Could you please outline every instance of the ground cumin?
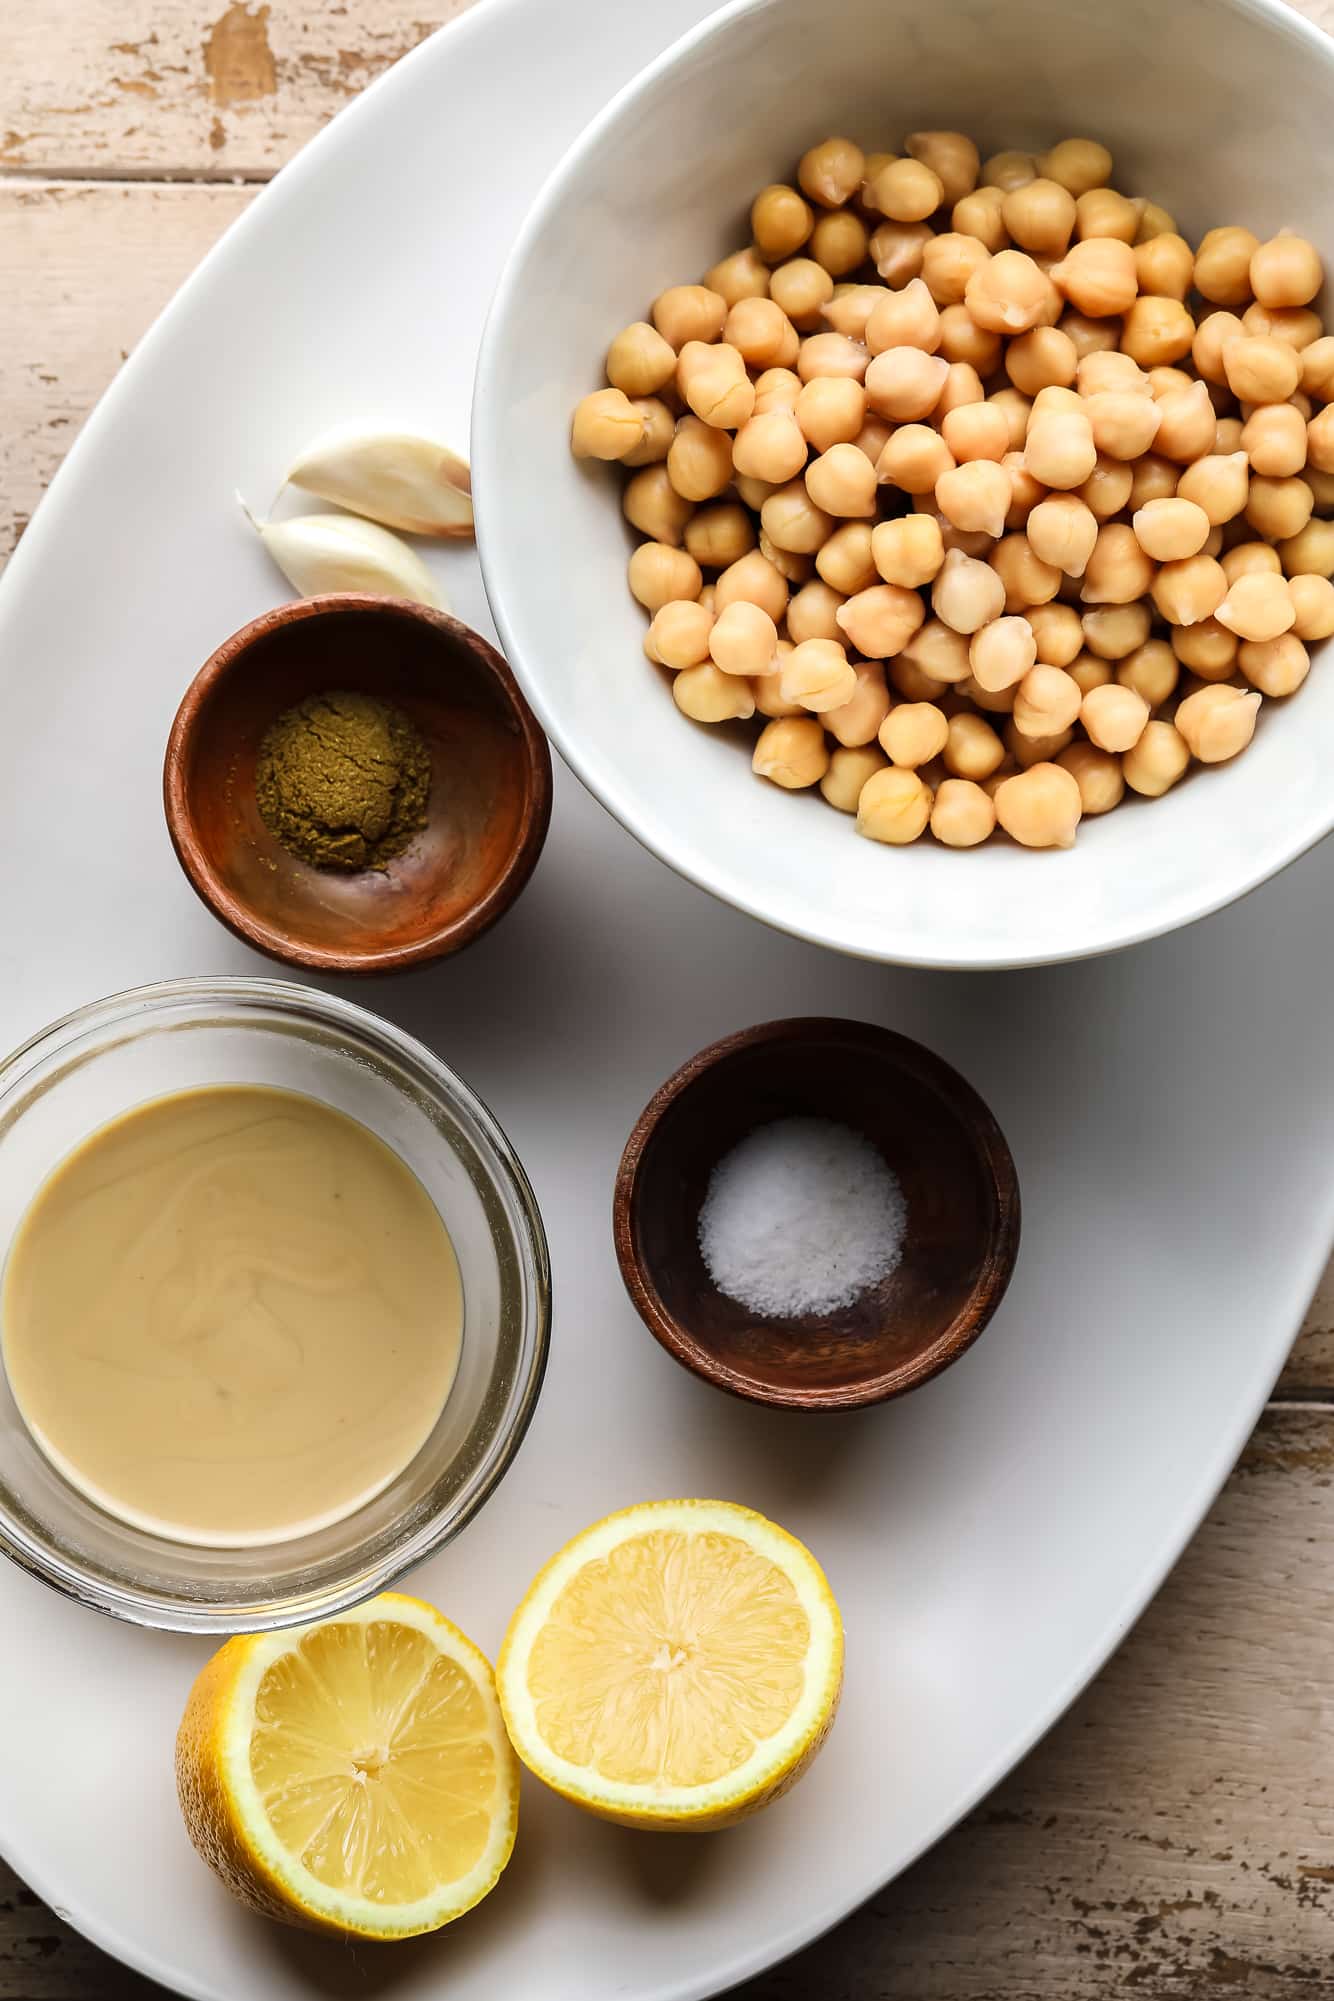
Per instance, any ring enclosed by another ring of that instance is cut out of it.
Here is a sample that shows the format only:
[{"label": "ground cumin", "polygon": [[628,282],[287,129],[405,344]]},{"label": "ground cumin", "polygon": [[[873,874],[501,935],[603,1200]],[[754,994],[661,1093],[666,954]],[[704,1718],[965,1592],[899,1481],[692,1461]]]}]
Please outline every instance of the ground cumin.
[{"label": "ground cumin", "polygon": [[394,705],[358,692],[333,691],[309,697],[277,718],[261,741],[256,772],[256,799],[265,825],[294,855],[315,866],[346,871],[379,868],[402,852],[426,823],[425,807],[431,784],[430,754],[411,719]]}]

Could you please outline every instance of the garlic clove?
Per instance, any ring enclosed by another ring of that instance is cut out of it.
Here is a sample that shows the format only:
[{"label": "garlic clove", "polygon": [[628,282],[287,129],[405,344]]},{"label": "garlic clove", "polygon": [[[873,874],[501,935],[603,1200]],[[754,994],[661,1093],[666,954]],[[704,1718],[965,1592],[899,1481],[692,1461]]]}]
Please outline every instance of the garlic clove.
[{"label": "garlic clove", "polygon": [[328,434],[304,448],[287,474],[286,482],[399,531],[452,539],[469,538],[474,532],[469,463],[444,445],[403,432],[359,433],[345,431]]},{"label": "garlic clove", "polygon": [[300,595],[313,596],[329,592],[362,592],[418,602],[441,610],[449,608],[438,584],[420,557],[388,529],[350,515],[330,514],[308,515],[277,521],[260,521],[245,510],[273,561]]}]

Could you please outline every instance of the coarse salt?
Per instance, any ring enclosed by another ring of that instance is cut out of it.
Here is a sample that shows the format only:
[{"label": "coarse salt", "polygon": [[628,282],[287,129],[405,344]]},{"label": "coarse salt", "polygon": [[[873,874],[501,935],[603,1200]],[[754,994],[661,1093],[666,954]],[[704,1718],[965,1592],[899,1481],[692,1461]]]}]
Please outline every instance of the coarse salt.
[{"label": "coarse salt", "polygon": [[718,1289],[761,1317],[775,1318],[832,1311],[846,1306],[896,1268],[902,1253],[906,1208],[899,1183],[875,1147],[861,1134],[834,1121],[794,1116],[762,1126],[738,1143],[714,1168],[699,1218],[699,1243],[708,1271]]}]

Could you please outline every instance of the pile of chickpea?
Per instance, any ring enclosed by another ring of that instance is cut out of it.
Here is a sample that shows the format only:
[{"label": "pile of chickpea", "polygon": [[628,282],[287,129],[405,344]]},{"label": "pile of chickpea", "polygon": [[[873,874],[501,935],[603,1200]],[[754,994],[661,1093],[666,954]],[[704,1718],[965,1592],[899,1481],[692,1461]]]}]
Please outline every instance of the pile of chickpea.
[{"label": "pile of chickpea", "polygon": [[802,156],[794,185],[766,186],[750,209],[752,241],[692,284],[672,286],[610,344],[604,387],[576,408],[573,452],[629,467],[623,512],[644,538],[629,560],[629,587],[651,617],[644,650],[671,675],[676,706],[701,724],[761,718],[752,769],[784,789],[815,788],[875,841],[973,847],[999,828],[1028,847],[1071,846],[1081,816],[1109,812],[1130,792],[1160,797],[1193,763],[1223,763],[1251,742],[1261,699],[1292,695],[1308,674],[1308,645],[1334,633],[1334,407],[1334,341],[1312,308],[1323,274],[1314,246],[1287,232],[1262,243],[1245,227],[1213,228],[1193,250],[1162,207],[1112,190],[1112,155],[1091,138],[1066,139],[1041,156],[1009,151],[985,160],[960,132],[911,133],[901,157],[830,137]]}]

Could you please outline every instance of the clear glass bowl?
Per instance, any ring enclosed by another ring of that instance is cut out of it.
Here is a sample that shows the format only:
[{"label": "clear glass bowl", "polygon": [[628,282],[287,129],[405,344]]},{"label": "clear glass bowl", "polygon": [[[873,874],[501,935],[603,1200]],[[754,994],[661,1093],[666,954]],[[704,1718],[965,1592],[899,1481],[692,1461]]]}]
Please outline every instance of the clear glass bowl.
[{"label": "clear glass bowl", "polygon": [[163,982],[95,1003],[48,1027],[0,1065],[0,1259],[44,1176],[94,1130],[141,1102],[166,1092],[218,1084],[266,1084],[306,1093],[362,1122],[398,1153],[423,1183],[447,1225],[458,1257],[464,1300],[463,1342],[454,1386],[428,1442],[392,1483],[352,1515],[301,1538],[255,1548],[211,1549],[167,1541],[105,1513],[65,1481],[30,1438],[0,1369],[0,1549],[38,1578],[96,1610],[153,1628],[219,1633],[265,1629],[326,1617],[374,1592],[453,1538],[485,1503],[514,1457],[535,1408],[548,1352],[551,1279],[544,1230],[529,1182],[502,1130],[478,1098],[426,1048],[361,1007],[285,982],[214,977]]}]

